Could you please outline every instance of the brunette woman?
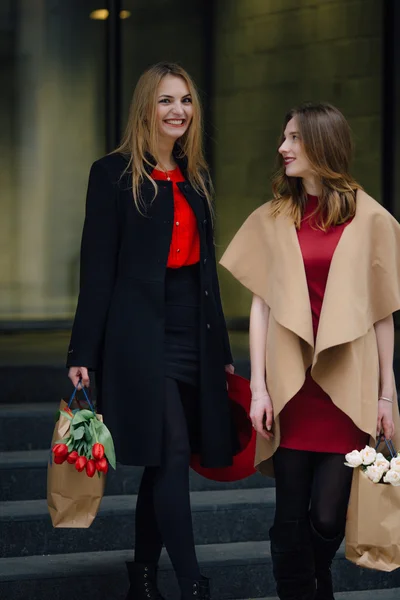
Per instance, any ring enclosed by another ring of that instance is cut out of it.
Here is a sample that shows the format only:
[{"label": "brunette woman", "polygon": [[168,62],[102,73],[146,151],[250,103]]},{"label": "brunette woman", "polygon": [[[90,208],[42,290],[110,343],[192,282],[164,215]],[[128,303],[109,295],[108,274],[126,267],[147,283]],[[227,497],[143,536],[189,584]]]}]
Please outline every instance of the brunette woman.
[{"label": "brunette woman", "polygon": [[256,210],[240,229],[221,261],[253,294],[250,322],[251,383],[252,395],[251,418],[258,435],[256,463],[261,472],[271,474],[271,461],[276,479],[276,516],[270,534],[273,568],[279,598],[283,600],[333,600],[330,565],[343,538],[353,471],[344,465],[344,454],[376,441],[381,432],[389,439],[393,438],[398,417],[397,398],[392,369],[394,345],[393,313],[400,308],[400,227],[393,217],[364,191],[351,175],[349,169],[352,145],[349,124],[337,109],[327,104],[306,104],[289,112],[285,119],[279,154],[280,168],[273,181],[274,199]]},{"label": "brunette woman", "polygon": [[213,239],[212,185],[202,150],[202,117],[198,95],[190,76],[176,64],[157,64],[143,73],[134,92],[128,124],[122,144],[115,152],[95,162],[90,172],[81,254],[81,287],[68,356],[69,376],[75,386],[81,377],[84,386],[90,385],[88,371],[95,370],[101,411],[112,432],[119,463],[145,466],[137,503],[136,520],[135,562],[128,565],[131,584],[128,599],[161,600],[156,584],[156,571],[163,543],[166,548],[179,581],[182,599],[210,597],[208,580],[201,576],[195,552],[189,494],[189,463],[192,450],[200,453],[204,467],[223,467],[232,463],[231,432],[225,370],[233,371],[229,342],[220,299]]}]

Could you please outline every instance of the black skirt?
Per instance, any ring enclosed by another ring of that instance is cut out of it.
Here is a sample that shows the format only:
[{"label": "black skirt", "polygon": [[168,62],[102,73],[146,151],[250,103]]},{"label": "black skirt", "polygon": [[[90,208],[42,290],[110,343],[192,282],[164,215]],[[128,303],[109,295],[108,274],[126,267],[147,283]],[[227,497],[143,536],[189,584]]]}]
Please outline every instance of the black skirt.
[{"label": "black skirt", "polygon": [[198,386],[199,377],[200,339],[199,341],[200,323],[199,291],[200,281],[199,263],[193,265],[176,269],[167,268],[165,283],[165,372],[167,376],[191,385]]}]

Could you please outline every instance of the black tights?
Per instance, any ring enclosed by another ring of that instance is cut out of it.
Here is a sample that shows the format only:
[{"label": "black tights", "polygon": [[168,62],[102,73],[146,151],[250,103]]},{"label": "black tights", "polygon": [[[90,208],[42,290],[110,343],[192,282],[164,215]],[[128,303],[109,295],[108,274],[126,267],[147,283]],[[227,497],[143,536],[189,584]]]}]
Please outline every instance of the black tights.
[{"label": "black tights", "polygon": [[137,500],[136,521],[135,562],[158,564],[163,542],[178,577],[200,580],[200,574],[195,552],[189,490],[189,467],[191,452],[186,418],[184,409],[185,395],[193,394],[193,388],[170,378],[165,378],[165,396],[162,465],[158,467],[145,467]]},{"label": "black tights", "polygon": [[313,526],[320,535],[327,539],[332,539],[344,533],[347,509],[350,492],[353,470],[344,465],[344,456],[340,454],[312,452],[279,448],[273,458],[276,482],[276,506],[275,523],[310,519]]}]

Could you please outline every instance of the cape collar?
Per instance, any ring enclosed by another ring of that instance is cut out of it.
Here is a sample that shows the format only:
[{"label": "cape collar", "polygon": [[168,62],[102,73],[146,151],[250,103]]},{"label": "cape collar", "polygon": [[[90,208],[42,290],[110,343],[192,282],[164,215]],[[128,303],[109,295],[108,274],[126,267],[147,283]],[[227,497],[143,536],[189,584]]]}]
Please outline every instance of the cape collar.
[{"label": "cape collar", "polygon": [[[276,260],[274,281],[277,288],[273,295],[275,299],[273,308],[275,318],[284,326],[292,331],[314,349],[314,365],[319,354],[328,348],[352,341],[365,334],[372,324],[367,304],[368,288],[368,271],[370,264],[366,258],[366,247],[368,243],[366,239],[368,228],[368,221],[371,211],[370,198],[360,190],[357,194],[357,207],[355,216],[344,230],[333,255],[327,280],[316,340],[313,335],[311,307],[303,259],[295,227],[286,217],[276,217]],[[356,306],[358,297],[360,304]]]}]

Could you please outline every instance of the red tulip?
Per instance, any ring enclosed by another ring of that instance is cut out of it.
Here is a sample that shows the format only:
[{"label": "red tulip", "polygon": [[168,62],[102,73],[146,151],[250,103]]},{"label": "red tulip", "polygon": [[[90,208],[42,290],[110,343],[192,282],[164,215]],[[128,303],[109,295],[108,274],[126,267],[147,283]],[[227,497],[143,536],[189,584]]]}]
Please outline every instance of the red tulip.
[{"label": "red tulip", "polygon": [[102,472],[107,473],[108,471],[108,462],[106,458],[104,457],[97,461],[96,462],[96,467],[99,472]]},{"label": "red tulip", "polygon": [[67,462],[70,464],[74,464],[79,457],[78,452],[74,450],[75,451],[70,452],[67,458]]},{"label": "red tulip", "polygon": [[92,459],[91,459],[87,462],[86,467],[86,472],[89,477],[93,477],[96,471],[96,465],[94,460]]},{"label": "red tulip", "polygon": [[68,447],[66,444],[57,444],[53,447],[53,451],[56,456],[62,456],[66,457],[67,456],[69,452]]},{"label": "red tulip", "polygon": [[103,458],[104,456],[104,447],[103,445],[99,443],[95,443],[92,448],[92,453],[93,457],[95,460],[99,460]]},{"label": "red tulip", "polygon": [[54,463],[57,464],[63,464],[65,462],[66,458],[66,456],[55,455],[54,458]]},{"label": "red tulip", "polygon": [[77,471],[81,472],[84,470],[87,463],[87,458],[84,456],[79,456],[75,463],[75,467],[77,470]]}]

